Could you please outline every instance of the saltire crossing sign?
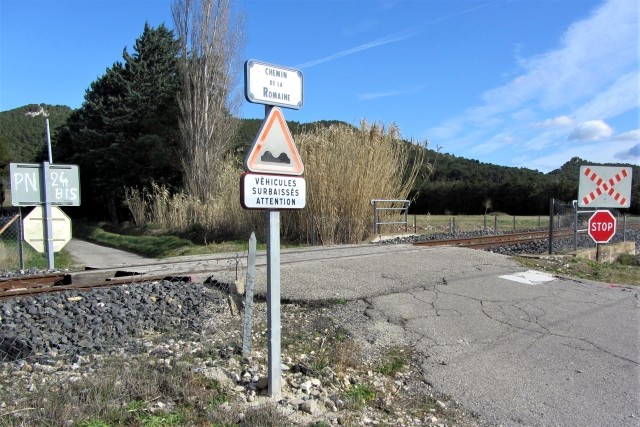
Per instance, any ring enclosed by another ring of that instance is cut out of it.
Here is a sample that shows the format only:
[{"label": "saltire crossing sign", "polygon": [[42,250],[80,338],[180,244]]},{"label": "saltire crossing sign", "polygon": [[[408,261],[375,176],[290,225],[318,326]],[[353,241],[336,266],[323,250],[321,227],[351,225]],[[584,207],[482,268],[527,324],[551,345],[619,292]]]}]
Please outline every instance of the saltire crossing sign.
[{"label": "saltire crossing sign", "polygon": [[591,207],[626,208],[630,207],[631,181],[632,172],[631,167],[587,166],[581,166],[580,171],[578,198],[578,207]]}]

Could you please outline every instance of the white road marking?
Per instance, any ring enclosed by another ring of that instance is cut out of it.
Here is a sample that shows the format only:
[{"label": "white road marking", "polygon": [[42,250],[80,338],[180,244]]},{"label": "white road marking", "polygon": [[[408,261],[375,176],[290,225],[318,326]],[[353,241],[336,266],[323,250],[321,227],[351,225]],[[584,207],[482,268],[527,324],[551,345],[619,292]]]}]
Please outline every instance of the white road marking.
[{"label": "white road marking", "polygon": [[554,280],[554,277],[550,274],[533,270],[529,270],[524,272],[520,272],[512,274],[499,276],[501,278],[513,281],[530,285],[536,285]]}]

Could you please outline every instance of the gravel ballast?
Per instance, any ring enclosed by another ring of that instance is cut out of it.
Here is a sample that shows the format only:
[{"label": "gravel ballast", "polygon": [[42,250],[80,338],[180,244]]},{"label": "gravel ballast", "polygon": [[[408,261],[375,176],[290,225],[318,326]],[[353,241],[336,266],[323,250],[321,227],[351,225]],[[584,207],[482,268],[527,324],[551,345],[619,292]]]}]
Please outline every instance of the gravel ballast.
[{"label": "gravel ballast", "polygon": [[181,334],[202,329],[205,311],[209,312],[217,306],[227,306],[226,298],[220,291],[198,284],[163,281],[159,282],[94,289],[90,291],[66,291],[58,293],[39,294],[34,296],[0,301],[0,360],[22,358],[28,354],[84,352],[107,350],[114,347],[135,350],[138,338],[146,334],[179,330]]}]

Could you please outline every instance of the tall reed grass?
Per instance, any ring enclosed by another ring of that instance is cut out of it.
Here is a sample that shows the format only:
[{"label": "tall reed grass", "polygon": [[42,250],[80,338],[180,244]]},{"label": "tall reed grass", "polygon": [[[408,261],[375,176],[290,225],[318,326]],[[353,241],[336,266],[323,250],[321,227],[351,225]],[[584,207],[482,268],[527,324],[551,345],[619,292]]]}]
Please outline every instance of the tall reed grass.
[{"label": "tall reed grass", "polygon": [[[298,211],[284,211],[282,215],[282,235],[289,241],[305,243],[314,240],[324,244],[355,243],[362,241],[372,230],[372,214],[371,199],[406,199],[413,186],[423,163],[425,150],[421,147],[401,141],[396,126],[371,125],[363,121],[359,128],[343,124],[311,130],[296,137],[296,145],[305,166],[305,177],[307,189],[306,208]],[[134,221],[138,226],[152,223],[161,228],[181,232],[199,230],[211,239],[245,238],[254,230],[258,236],[264,236],[265,224],[263,211],[246,211],[240,205],[239,182],[242,169],[238,161],[228,158],[218,171],[210,171],[219,174],[220,191],[207,202],[201,202],[198,198],[183,192],[171,194],[166,187],[154,185],[149,189],[128,189],[126,198]]]},{"label": "tall reed grass", "polygon": [[[304,133],[297,137],[296,144],[305,165],[305,177],[307,185],[307,208],[300,211],[288,212],[284,215],[283,228],[294,237],[301,237],[315,233],[322,244],[359,243],[373,231],[371,199],[406,199],[413,186],[423,163],[425,149],[400,141],[398,128],[394,126],[387,127],[362,121],[359,129],[342,123]],[[411,150],[417,150],[415,159],[412,163]]]}]

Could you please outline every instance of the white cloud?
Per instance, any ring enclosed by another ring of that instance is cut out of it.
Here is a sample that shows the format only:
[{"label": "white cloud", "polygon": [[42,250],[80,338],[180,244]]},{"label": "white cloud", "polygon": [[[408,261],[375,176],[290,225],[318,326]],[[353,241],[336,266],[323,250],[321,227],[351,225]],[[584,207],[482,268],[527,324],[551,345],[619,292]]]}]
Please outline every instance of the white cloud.
[{"label": "white cloud", "polygon": [[484,94],[487,113],[495,113],[512,109],[532,99],[545,109],[552,109],[569,104],[586,96],[592,96],[602,90],[602,85],[609,85],[611,76],[616,76],[637,62],[637,44],[628,42],[637,38],[637,11],[633,1],[625,0],[611,0],[598,9],[590,18],[573,24],[567,31],[559,48],[527,60],[520,60],[525,72],[506,85],[489,91]]},{"label": "white cloud", "polygon": [[566,115],[562,115],[551,119],[547,119],[541,122],[534,124],[534,127],[541,128],[563,127],[568,126],[573,126],[575,121]]},{"label": "white cloud", "polygon": [[409,89],[403,90],[392,91],[384,92],[368,93],[360,94],[358,97],[363,100],[370,100],[380,98],[396,96],[400,95],[416,93],[424,89],[425,85],[421,85]]},{"label": "white cloud", "polygon": [[640,142],[640,129],[636,129],[631,131],[619,134],[614,137],[614,140],[621,141],[631,141]]},{"label": "white cloud", "polygon": [[488,154],[496,151],[503,148],[506,142],[497,141],[490,142],[479,144],[473,146],[470,151],[477,154]]},{"label": "white cloud", "polygon": [[599,117],[606,119],[616,116],[637,107],[640,103],[640,94],[639,89],[640,73],[637,71],[632,71],[622,75],[583,105],[574,111],[573,115],[579,121],[587,120],[594,117]]},{"label": "white cloud", "polygon": [[639,144],[623,142],[616,144],[603,144],[599,142],[579,144],[566,144],[565,140],[565,144],[554,147],[554,149],[527,155],[514,156],[513,161],[513,166],[530,168],[539,170],[545,173],[558,168],[570,159],[574,157],[578,157],[590,162],[603,163],[610,163],[625,162],[639,164],[638,156]]},{"label": "white cloud", "polygon": [[[406,28],[403,30],[368,42],[324,57],[308,61],[302,64],[297,65],[296,68],[308,68],[325,63],[334,61],[361,52],[414,37],[423,33],[430,25],[448,20],[471,13],[475,11],[489,7],[495,7],[496,4],[487,3],[475,6],[447,15],[428,20],[419,25]],[[391,1],[381,3],[381,8],[386,8],[393,7],[397,2]]]},{"label": "white cloud", "polygon": [[640,143],[639,143],[629,148],[631,149],[626,150],[616,153],[613,157],[624,162],[629,162],[637,164],[640,163]]},{"label": "white cloud", "polygon": [[[561,159],[556,168],[573,156],[585,157],[588,152],[585,142],[593,141],[604,147],[602,140],[613,140],[614,132],[607,122],[638,109],[640,102],[638,87],[640,76],[638,69],[638,7],[636,2],[628,0],[605,0],[588,17],[571,25],[555,48],[535,57],[523,58],[516,51],[520,74],[503,85],[484,92],[481,103],[468,108],[459,116],[450,118],[426,132],[429,139],[437,135],[444,138],[437,141],[451,152],[460,155],[475,145],[486,150],[494,149],[497,136],[506,133],[516,135],[522,143],[508,146],[510,158],[538,158],[538,168],[548,170],[551,163]],[[613,154],[624,148],[616,143],[607,147],[607,156],[597,157],[592,161],[613,161]],[[493,157],[485,156],[482,161],[492,161]],[[634,136],[623,134],[626,139]],[[506,149],[499,153],[505,155]]]},{"label": "white cloud", "polygon": [[367,19],[359,22],[352,26],[344,29],[341,31],[341,35],[344,36],[349,37],[363,33],[365,33],[377,27],[378,23],[377,21],[371,19]]},{"label": "white cloud", "polygon": [[588,141],[592,141],[604,139],[611,137],[613,134],[613,129],[608,124],[601,120],[591,120],[579,124],[571,133],[567,138],[571,140]]}]

